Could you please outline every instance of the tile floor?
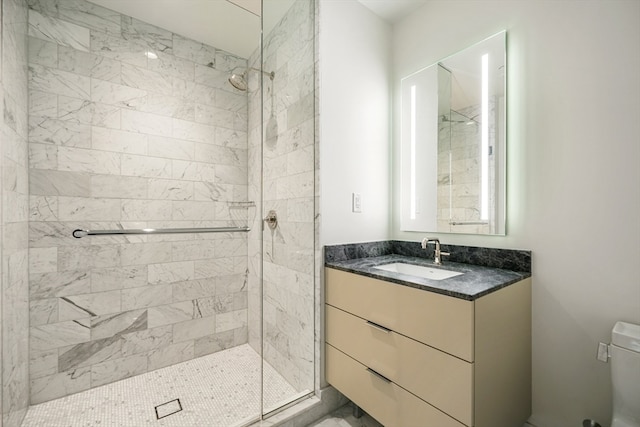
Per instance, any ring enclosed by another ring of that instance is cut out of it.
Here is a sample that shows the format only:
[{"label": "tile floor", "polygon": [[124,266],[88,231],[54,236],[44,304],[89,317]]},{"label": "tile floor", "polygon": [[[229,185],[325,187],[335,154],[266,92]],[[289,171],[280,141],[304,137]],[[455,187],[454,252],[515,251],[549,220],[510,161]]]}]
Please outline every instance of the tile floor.
[{"label": "tile floor", "polygon": [[[256,418],[259,411],[260,387],[260,356],[246,344],[213,354],[59,399],[33,406],[29,410],[21,427],[143,427],[147,426],[170,427],[231,427],[244,425]],[[265,410],[274,409],[296,397],[304,396],[308,392],[298,393],[269,365],[265,363]],[[366,413],[360,418],[354,418],[352,404],[348,404],[306,427],[384,427]]]},{"label": "tile floor", "polygon": [[[76,394],[30,407],[21,427],[91,427],[95,426],[142,427],[147,426],[170,427],[226,427],[244,425],[259,414],[260,389],[259,384],[261,358],[248,344],[240,346]],[[299,395],[271,366],[265,363],[265,409],[274,408]]]},{"label": "tile floor", "polygon": [[353,407],[351,403],[349,403],[330,414],[306,427],[384,427],[374,419],[365,413],[361,418],[355,418],[353,415]]},{"label": "tile floor", "polygon": [[[362,417],[358,419],[353,416],[353,408],[352,403],[350,403],[340,408],[331,414],[330,414],[306,427],[384,427],[374,419],[365,413]],[[531,424],[525,423],[523,427],[536,427]]]}]

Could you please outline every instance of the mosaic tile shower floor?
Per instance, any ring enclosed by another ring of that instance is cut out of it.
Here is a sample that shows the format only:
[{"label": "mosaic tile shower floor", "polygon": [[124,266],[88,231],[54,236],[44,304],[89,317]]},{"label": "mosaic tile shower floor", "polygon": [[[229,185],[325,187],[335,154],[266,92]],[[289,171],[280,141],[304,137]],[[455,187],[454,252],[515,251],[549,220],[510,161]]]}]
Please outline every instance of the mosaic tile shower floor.
[{"label": "mosaic tile shower floor", "polygon": [[[21,427],[84,427],[95,426],[142,427],[146,426],[179,427],[230,427],[244,424],[259,413],[261,357],[246,343],[240,346],[182,363],[55,400],[31,406]],[[273,408],[299,394],[271,366],[265,363],[265,409]],[[160,416],[173,413],[157,420],[156,407],[175,399],[180,399],[181,412],[171,413],[178,407],[176,402],[158,409]]]}]

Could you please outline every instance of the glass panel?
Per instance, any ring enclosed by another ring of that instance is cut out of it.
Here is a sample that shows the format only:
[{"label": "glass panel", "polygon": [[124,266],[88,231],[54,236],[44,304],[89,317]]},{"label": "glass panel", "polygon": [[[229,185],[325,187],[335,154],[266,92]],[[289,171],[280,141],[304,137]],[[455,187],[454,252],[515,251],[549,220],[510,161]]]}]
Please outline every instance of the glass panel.
[{"label": "glass panel", "polygon": [[273,212],[277,218],[277,224],[272,229],[266,221],[263,237],[263,409],[266,414],[314,390],[314,334],[315,220],[314,209],[315,187],[315,147],[314,0],[263,0],[263,39],[262,76],[264,90],[262,104],[263,123],[262,132],[263,218]]},{"label": "glass panel", "polygon": [[[4,350],[25,354],[30,343],[32,380],[31,403],[40,403],[92,388],[91,393],[101,393],[116,382],[138,375],[135,384],[144,384],[136,393],[130,381],[116,387],[140,398],[149,411],[180,398],[186,409],[167,418],[172,425],[202,425],[189,419],[195,407],[207,425],[230,426],[261,417],[261,324],[251,331],[248,321],[261,321],[261,299],[250,306],[248,281],[261,276],[260,268],[247,279],[248,261],[254,263],[255,245],[246,232],[127,235],[101,235],[73,238],[72,230],[194,229],[253,226],[261,240],[256,194],[248,179],[260,181],[260,169],[247,168],[249,126],[260,122],[260,115],[249,115],[248,101],[259,92],[260,73],[249,69],[249,57],[260,57],[260,17],[230,3],[219,1],[187,2],[181,0],[163,1],[161,7],[149,8],[136,1],[30,0],[30,17],[49,35],[46,42],[31,36],[32,48],[47,44],[47,54],[29,55],[29,79],[38,113],[32,117],[28,146],[20,148],[37,154],[30,160],[29,182],[36,186],[38,203],[28,235],[5,252],[15,283],[25,287],[27,242],[34,265],[29,275],[31,314],[22,293],[6,287],[17,299],[3,302],[15,304],[21,329],[30,325],[31,338],[5,341]],[[112,410],[104,424],[117,425],[119,414],[130,413],[130,425],[145,425],[135,416],[147,417],[150,412],[130,410],[133,399],[121,398],[115,410],[108,404],[95,410]],[[64,410],[44,412],[69,414],[65,425],[92,425],[90,411]],[[4,384],[16,397],[6,401],[21,410],[25,397],[22,386]],[[15,366],[22,378],[30,358],[20,357]],[[49,146],[65,152],[52,162]],[[10,38],[26,42],[26,37],[12,34]],[[242,88],[240,77],[248,79],[248,88]],[[18,83],[8,79],[11,88],[18,90]],[[21,194],[10,199],[29,201]],[[219,31],[229,24],[235,31]],[[18,176],[26,183],[26,170]],[[31,425],[52,425],[44,421]]]}]

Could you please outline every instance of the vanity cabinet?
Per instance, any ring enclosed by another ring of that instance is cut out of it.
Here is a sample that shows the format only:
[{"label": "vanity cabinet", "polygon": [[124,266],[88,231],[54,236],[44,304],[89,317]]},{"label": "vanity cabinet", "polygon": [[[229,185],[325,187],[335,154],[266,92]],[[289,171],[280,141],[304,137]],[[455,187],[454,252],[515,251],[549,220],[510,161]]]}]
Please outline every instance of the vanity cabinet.
[{"label": "vanity cabinet", "polygon": [[473,300],[468,300],[389,282],[326,267],[326,377],[328,382],[384,425],[388,427],[510,427],[523,425],[531,413],[531,311],[530,278],[525,279]]}]

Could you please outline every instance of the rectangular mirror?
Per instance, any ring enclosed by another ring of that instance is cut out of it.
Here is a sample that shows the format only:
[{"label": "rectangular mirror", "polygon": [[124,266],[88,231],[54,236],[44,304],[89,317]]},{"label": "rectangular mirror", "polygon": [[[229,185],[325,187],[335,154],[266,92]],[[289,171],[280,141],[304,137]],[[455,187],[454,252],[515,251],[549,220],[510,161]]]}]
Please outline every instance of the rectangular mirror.
[{"label": "rectangular mirror", "polygon": [[401,230],[410,231],[505,235],[506,81],[506,33],[504,31],[404,78],[401,82]]}]

